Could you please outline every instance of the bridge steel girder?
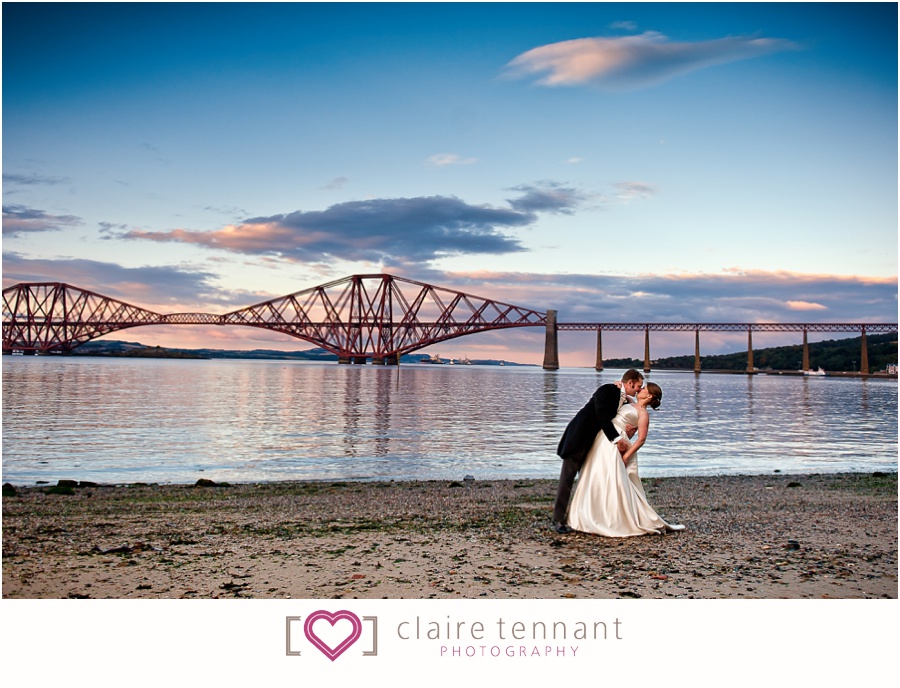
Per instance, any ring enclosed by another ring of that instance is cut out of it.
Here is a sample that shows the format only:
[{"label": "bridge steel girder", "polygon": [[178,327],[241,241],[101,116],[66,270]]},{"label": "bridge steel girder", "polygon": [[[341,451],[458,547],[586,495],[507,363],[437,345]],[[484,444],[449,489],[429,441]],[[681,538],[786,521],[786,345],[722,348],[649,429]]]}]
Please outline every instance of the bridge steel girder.
[{"label": "bridge steel girder", "polygon": [[566,323],[560,322],[557,327],[561,331],[671,331],[700,331],[767,332],[801,332],[805,331],[835,333],[842,332],[865,333],[889,333],[898,331],[897,323],[770,323],[590,323],[580,322]]}]

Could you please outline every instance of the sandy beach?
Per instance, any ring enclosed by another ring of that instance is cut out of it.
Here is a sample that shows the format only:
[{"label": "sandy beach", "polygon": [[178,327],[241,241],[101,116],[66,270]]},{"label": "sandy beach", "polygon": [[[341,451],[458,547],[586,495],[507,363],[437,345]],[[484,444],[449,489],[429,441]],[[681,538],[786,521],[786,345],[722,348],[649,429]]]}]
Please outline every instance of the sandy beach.
[{"label": "sandy beach", "polygon": [[570,598],[897,598],[897,473],[866,474],[681,477],[643,480],[651,502],[665,519],[687,525],[685,532],[613,540],[585,534],[559,535],[549,528],[555,480],[271,483],[246,485],[155,485],[4,488],[2,590],[3,598],[397,598],[547,599]]}]

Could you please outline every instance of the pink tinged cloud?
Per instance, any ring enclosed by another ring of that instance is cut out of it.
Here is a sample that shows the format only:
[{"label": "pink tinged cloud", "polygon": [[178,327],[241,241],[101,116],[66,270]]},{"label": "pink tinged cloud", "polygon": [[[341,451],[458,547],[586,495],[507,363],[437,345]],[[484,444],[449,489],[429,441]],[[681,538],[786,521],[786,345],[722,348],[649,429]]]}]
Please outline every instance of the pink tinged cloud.
[{"label": "pink tinged cloud", "polygon": [[797,48],[796,44],[782,39],[731,37],[699,42],[670,42],[666,36],[656,32],[647,32],[636,36],[605,38],[599,37],[570,40],[538,47],[521,54],[507,65],[506,75],[514,79],[543,74],[535,83],[550,87],[592,85],[611,90],[629,90],[655,85],[681,75],[709,67]]},{"label": "pink tinged cloud", "polygon": [[294,250],[306,244],[310,244],[326,239],[328,233],[309,231],[301,233],[276,222],[254,223],[250,222],[239,225],[230,225],[216,231],[195,231],[180,229],[163,232],[132,231],[127,234],[127,238],[136,238],[164,242],[176,242],[251,254]]},{"label": "pink tinged cloud", "polygon": [[787,301],[786,304],[790,310],[804,311],[827,310],[827,307],[821,304],[803,301]]}]

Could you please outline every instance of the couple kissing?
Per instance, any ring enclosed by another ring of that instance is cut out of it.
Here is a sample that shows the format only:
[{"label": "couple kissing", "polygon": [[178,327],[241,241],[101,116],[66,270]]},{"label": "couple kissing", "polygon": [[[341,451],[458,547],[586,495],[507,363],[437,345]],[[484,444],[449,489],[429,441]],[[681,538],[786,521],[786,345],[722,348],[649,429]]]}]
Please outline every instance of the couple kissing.
[{"label": "couple kissing", "polygon": [[[562,464],[553,516],[553,528],[559,533],[578,531],[609,537],[626,537],[683,530],[686,526],[669,523],[662,519],[648,502],[638,471],[638,451],[646,442],[650,421],[649,410],[659,408],[662,398],[662,389],[650,381],[645,386],[643,376],[637,370],[629,369],[618,382],[602,385],[568,424],[557,448]],[[579,480],[572,493],[577,474]]]}]

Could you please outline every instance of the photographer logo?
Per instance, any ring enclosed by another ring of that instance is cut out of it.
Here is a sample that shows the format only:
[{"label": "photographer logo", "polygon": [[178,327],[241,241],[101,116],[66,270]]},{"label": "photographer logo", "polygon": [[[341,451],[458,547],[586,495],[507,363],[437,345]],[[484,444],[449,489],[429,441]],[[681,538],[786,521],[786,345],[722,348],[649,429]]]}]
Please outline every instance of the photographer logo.
[{"label": "photographer logo", "polygon": [[[286,616],[286,655],[291,656],[302,656],[302,646],[304,640],[321,652],[332,662],[336,660],[362,639],[365,646],[371,648],[362,651],[362,656],[377,656],[377,617],[371,616],[360,617],[348,610],[341,610],[334,612],[323,610],[316,610],[304,618],[299,616]],[[369,630],[364,630],[364,626],[370,626]],[[302,636],[299,631],[302,623]]]}]

